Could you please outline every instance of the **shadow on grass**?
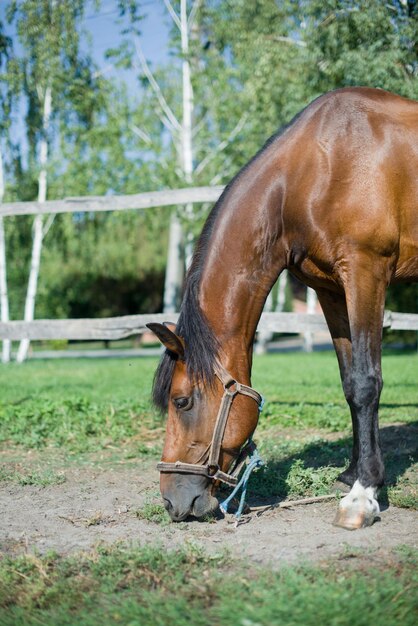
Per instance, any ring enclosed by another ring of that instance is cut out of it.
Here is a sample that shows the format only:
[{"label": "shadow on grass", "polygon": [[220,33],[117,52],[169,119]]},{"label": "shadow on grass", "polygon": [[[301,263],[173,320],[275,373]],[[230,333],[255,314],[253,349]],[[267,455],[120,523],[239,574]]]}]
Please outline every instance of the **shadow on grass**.
[{"label": "shadow on grass", "polygon": [[[345,468],[351,456],[352,437],[345,437],[336,441],[327,441],[323,440],[310,443],[296,453],[284,456],[282,451],[278,459],[274,459],[274,451],[270,454],[267,464],[251,476],[251,483],[249,489],[249,504],[254,506],[264,504],[273,504],[295,494],[294,488],[299,486],[301,493],[310,489],[317,492],[329,493],[337,474]],[[418,421],[408,424],[384,426],[380,429],[382,448],[386,471],[386,488],[397,484],[399,480],[412,464],[418,461],[417,441],[418,437]],[[383,506],[387,505],[387,491],[383,488],[379,498]],[[295,462],[299,471],[294,473]]]},{"label": "shadow on grass", "polygon": [[[325,402],[321,401],[310,401],[300,400],[296,401],[276,400],[269,400],[269,405],[272,407],[288,406],[293,407],[299,407],[302,405],[306,406],[323,407]],[[417,403],[415,402],[406,403],[402,402],[397,402],[393,403],[387,402],[380,402],[378,407],[391,408],[406,407],[410,407],[417,408]],[[334,406],[339,406],[345,410],[347,406],[343,398],[340,402],[331,401],[327,404]],[[416,387],[415,384],[410,386]],[[305,387],[308,386],[304,384]]]}]

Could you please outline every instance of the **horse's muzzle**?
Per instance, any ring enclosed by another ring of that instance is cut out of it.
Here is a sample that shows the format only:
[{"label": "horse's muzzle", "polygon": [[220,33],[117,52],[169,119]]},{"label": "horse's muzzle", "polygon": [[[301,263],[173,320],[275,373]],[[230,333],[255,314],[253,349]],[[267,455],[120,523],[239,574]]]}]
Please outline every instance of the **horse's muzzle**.
[{"label": "horse's muzzle", "polygon": [[171,474],[161,475],[161,494],[163,498],[164,505],[172,520],[177,522],[185,520],[189,516],[200,518],[207,514],[215,512],[218,507],[218,502],[216,498],[211,495],[212,483],[206,477],[191,475]]}]

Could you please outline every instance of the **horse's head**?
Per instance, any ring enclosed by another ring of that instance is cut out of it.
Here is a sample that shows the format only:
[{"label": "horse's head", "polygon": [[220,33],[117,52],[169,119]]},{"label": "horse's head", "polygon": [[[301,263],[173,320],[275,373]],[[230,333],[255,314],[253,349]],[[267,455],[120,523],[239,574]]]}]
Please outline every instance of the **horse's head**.
[{"label": "horse's head", "polygon": [[182,338],[176,334],[174,325],[148,324],[149,328],[156,334],[167,350],[162,360],[154,382],[154,399],[159,407],[167,411],[168,417],[162,461],[159,465],[161,493],[167,510],[174,521],[180,521],[191,515],[199,518],[216,510],[219,505],[214,495],[219,480],[234,485],[234,478],[228,473],[244,456],[242,448],[255,429],[258,418],[258,407],[262,401],[260,395],[248,386],[238,383],[220,364],[216,365],[210,382],[194,377],[188,366],[187,346]]}]

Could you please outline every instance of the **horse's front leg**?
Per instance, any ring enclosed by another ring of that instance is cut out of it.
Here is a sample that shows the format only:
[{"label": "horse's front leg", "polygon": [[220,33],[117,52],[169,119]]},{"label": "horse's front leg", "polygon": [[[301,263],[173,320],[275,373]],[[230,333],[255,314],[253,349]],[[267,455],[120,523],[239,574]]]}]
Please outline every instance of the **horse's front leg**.
[{"label": "horse's front leg", "polygon": [[[352,351],[350,327],[346,302],[344,294],[340,294],[324,289],[317,289],[317,294],[330,331],[332,338],[338,361],[343,389],[347,387],[347,381],[351,371],[352,361]],[[352,457],[349,466],[339,475],[338,480],[344,483],[344,491],[348,491],[353,485],[357,478],[358,448],[358,441],[357,418],[352,411],[353,440]]]},{"label": "horse's front leg", "polygon": [[344,392],[351,411],[353,425],[354,443],[353,450],[357,463],[354,473],[355,481],[348,495],[341,500],[334,524],[350,529],[355,529],[372,524],[379,512],[377,492],[384,482],[384,467],[381,454],[378,425],[378,408],[383,383],[381,371],[381,346],[385,296],[389,273],[388,260],[363,258],[350,267],[344,278],[345,286],[345,297],[349,322],[351,345],[351,364],[344,370],[343,383]]}]

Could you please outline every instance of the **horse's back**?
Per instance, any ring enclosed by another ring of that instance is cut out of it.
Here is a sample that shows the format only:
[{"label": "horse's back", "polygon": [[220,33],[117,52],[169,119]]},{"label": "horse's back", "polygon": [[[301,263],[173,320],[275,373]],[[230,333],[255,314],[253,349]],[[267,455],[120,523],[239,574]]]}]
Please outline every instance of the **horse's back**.
[{"label": "horse's back", "polygon": [[329,93],[317,99],[301,114],[277,144],[280,162],[287,172],[283,210],[283,223],[289,246],[301,251],[301,257],[307,257],[323,266],[339,263],[342,256],[361,251],[376,257],[394,256],[395,260],[393,279],[418,279],[418,103],[382,90],[363,88],[350,88]]}]

